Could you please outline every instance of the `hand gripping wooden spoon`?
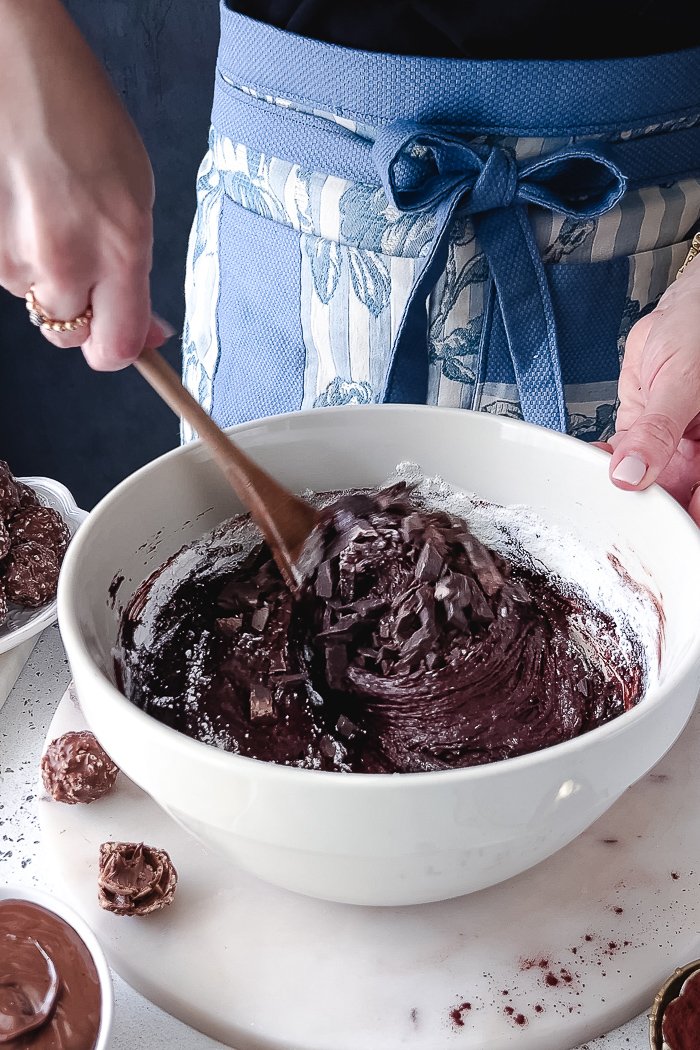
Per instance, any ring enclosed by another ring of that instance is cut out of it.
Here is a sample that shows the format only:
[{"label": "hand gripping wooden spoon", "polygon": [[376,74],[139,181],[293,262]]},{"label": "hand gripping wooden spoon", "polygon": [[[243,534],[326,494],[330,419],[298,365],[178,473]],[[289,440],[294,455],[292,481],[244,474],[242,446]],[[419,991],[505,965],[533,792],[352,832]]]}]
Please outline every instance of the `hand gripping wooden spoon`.
[{"label": "hand gripping wooden spoon", "polygon": [[297,563],[306,539],[318,521],[319,515],[316,508],[278,483],[242,451],[207,414],[183,385],[177,373],[157,350],[146,347],[133,365],[175,413],[186,420],[208,446],[230,485],[247,510],[264,537],[287,585],[294,591],[301,581]]}]

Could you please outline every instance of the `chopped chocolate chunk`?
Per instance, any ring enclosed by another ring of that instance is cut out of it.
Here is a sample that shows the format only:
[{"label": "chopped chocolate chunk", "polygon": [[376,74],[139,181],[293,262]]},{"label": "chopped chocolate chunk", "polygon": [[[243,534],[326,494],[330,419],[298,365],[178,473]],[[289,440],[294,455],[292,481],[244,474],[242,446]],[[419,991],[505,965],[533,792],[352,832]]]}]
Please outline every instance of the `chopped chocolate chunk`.
[{"label": "chopped chocolate chunk", "polygon": [[259,632],[263,631],[270,615],[270,609],[269,605],[264,605],[254,611],[251,617],[251,625],[253,629]]},{"label": "chopped chocolate chunk", "polygon": [[243,624],[243,620],[241,616],[231,616],[217,619],[216,625],[220,632],[228,637],[235,637],[239,632]]},{"label": "chopped chocolate chunk", "polygon": [[119,916],[144,916],[172,904],[177,884],[177,873],[167,852],[142,843],[124,842],[105,842],[100,845],[98,881],[98,900],[101,907]]},{"label": "chopped chocolate chunk", "polygon": [[49,795],[56,801],[71,804],[84,803],[88,804],[101,798],[113,789],[118,775],[118,768],[101,746],[91,731],[72,731],[52,740],[41,759],[41,773],[44,786]]},{"label": "chopped chocolate chunk", "polygon": [[261,684],[256,684],[251,687],[250,696],[250,721],[259,724],[266,724],[273,723],[276,719],[273,698],[270,690]]},{"label": "chopped chocolate chunk", "polygon": [[29,607],[40,607],[56,596],[59,573],[59,563],[52,549],[41,546],[33,541],[12,546],[5,563],[5,582],[7,596],[10,601]]},{"label": "chopped chocolate chunk", "polygon": [[27,507],[18,511],[13,517],[9,525],[13,547],[30,541],[38,544],[39,546],[53,550],[60,564],[70,539],[70,530],[61,515],[54,508],[39,505]]},{"label": "chopped chocolate chunk", "polygon": [[319,738],[318,745],[320,753],[323,757],[335,763],[339,763],[344,756],[344,751],[340,742],[335,740],[329,734],[324,734]]},{"label": "chopped chocolate chunk", "polygon": [[423,547],[416,563],[415,574],[416,579],[422,582],[427,581],[434,581],[438,579],[444,564],[443,558],[434,546],[428,542]]},{"label": "chopped chocolate chunk", "polygon": [[11,538],[10,533],[5,523],[0,518],[0,562],[2,562],[8,554],[11,547]]},{"label": "chopped chocolate chunk", "polygon": [[334,587],[330,561],[323,561],[319,567],[316,578],[316,593],[323,598],[332,598]]},{"label": "chopped chocolate chunk", "polygon": [[349,740],[353,739],[359,731],[358,727],[345,715],[341,714],[338,719],[336,725],[336,729],[339,735]]}]

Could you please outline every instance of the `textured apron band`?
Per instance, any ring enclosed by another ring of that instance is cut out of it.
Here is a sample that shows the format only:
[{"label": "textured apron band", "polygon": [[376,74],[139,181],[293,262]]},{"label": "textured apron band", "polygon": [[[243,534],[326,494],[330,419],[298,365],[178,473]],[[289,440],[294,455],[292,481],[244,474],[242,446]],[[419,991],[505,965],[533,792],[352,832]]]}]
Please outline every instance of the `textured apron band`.
[{"label": "textured apron band", "polygon": [[[326,172],[337,177],[370,184],[377,183],[377,170],[372,156],[373,140],[380,130],[358,133],[326,117],[271,103],[248,94],[229,82],[219,70],[214,97],[212,120],[219,133],[236,141],[241,129],[245,127],[247,147],[263,153],[295,162],[302,158],[307,168]],[[700,125],[656,133],[653,138],[626,138],[621,141],[605,143],[605,152],[608,159],[623,171],[630,187],[695,176],[700,173]],[[448,130],[457,135],[484,135],[481,130],[474,131],[467,125],[454,125]],[[700,83],[700,49],[698,49],[697,76]],[[407,113],[399,113],[394,120],[407,120]],[[430,129],[444,130],[440,124],[429,124]]]},{"label": "textured apron band", "polygon": [[505,61],[431,58],[377,53],[340,47],[293,34],[231,11],[222,0],[219,68],[236,83],[248,85],[263,95],[281,96],[333,112],[343,118],[379,126],[401,117],[425,123],[449,124],[520,136],[566,136],[603,133],[620,128],[644,127],[656,122],[677,121],[695,111],[693,86],[697,84],[700,71],[700,47],[665,55],[589,61]]}]

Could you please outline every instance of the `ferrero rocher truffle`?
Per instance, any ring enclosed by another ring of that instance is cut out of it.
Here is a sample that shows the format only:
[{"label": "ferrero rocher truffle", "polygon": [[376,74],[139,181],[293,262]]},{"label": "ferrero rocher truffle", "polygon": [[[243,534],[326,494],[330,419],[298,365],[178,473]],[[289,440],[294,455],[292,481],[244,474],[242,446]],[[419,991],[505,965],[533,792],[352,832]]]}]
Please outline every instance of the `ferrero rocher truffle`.
[{"label": "ferrero rocher truffle", "polygon": [[101,907],[119,916],[144,916],[171,904],[177,884],[177,873],[167,852],[142,843],[116,842],[104,842],[100,847],[98,882],[98,900]]},{"label": "ferrero rocher truffle", "polygon": [[118,768],[90,731],[72,731],[64,734],[51,742],[41,760],[41,773],[44,786],[49,795],[56,801],[69,804],[90,803],[99,799],[112,790],[119,772]]},{"label": "ferrero rocher truffle", "polygon": [[17,490],[19,502],[19,510],[23,510],[29,507],[38,507],[42,506],[34,490],[28,485],[15,478],[15,485]]},{"label": "ferrero rocher truffle", "polygon": [[58,511],[48,506],[37,505],[26,507],[17,511],[9,524],[9,529],[12,545],[17,546],[30,542],[35,542],[41,547],[51,549],[60,563],[67,548],[70,537],[70,530]]},{"label": "ferrero rocher truffle", "polygon": [[20,495],[16,481],[8,465],[4,460],[0,460],[0,520],[7,520],[18,509],[20,501]]},{"label": "ferrero rocher truffle", "polygon": [[53,550],[32,541],[12,546],[5,565],[5,583],[8,600],[27,607],[37,607],[45,604],[56,595],[60,564]]},{"label": "ferrero rocher truffle", "polygon": [[0,610],[0,626],[6,620],[8,601],[27,608],[38,608],[56,597],[60,569],[71,535],[68,524],[56,509],[42,504],[33,488],[15,477],[5,461],[0,459],[0,581],[4,586],[5,595]]}]

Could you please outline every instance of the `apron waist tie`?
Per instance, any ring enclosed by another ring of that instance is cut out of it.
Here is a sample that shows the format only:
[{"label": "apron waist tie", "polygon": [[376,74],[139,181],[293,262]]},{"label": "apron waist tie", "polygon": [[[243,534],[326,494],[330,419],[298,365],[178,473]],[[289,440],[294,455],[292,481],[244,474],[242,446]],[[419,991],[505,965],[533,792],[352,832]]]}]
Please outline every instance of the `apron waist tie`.
[{"label": "apron waist tie", "polygon": [[554,313],[546,276],[527,212],[529,204],[580,219],[597,218],[615,206],[626,190],[627,178],[600,145],[570,144],[544,157],[520,162],[504,147],[469,143],[453,133],[401,119],[379,129],[371,154],[389,202],[402,213],[434,210],[436,231],[404,311],[392,350],[391,362],[381,400],[389,399],[402,369],[416,361],[415,309],[422,309],[445,264],[452,218],[458,209],[472,216],[476,235],[491,271],[491,291],[500,309],[525,420],[565,433],[567,421]]}]

